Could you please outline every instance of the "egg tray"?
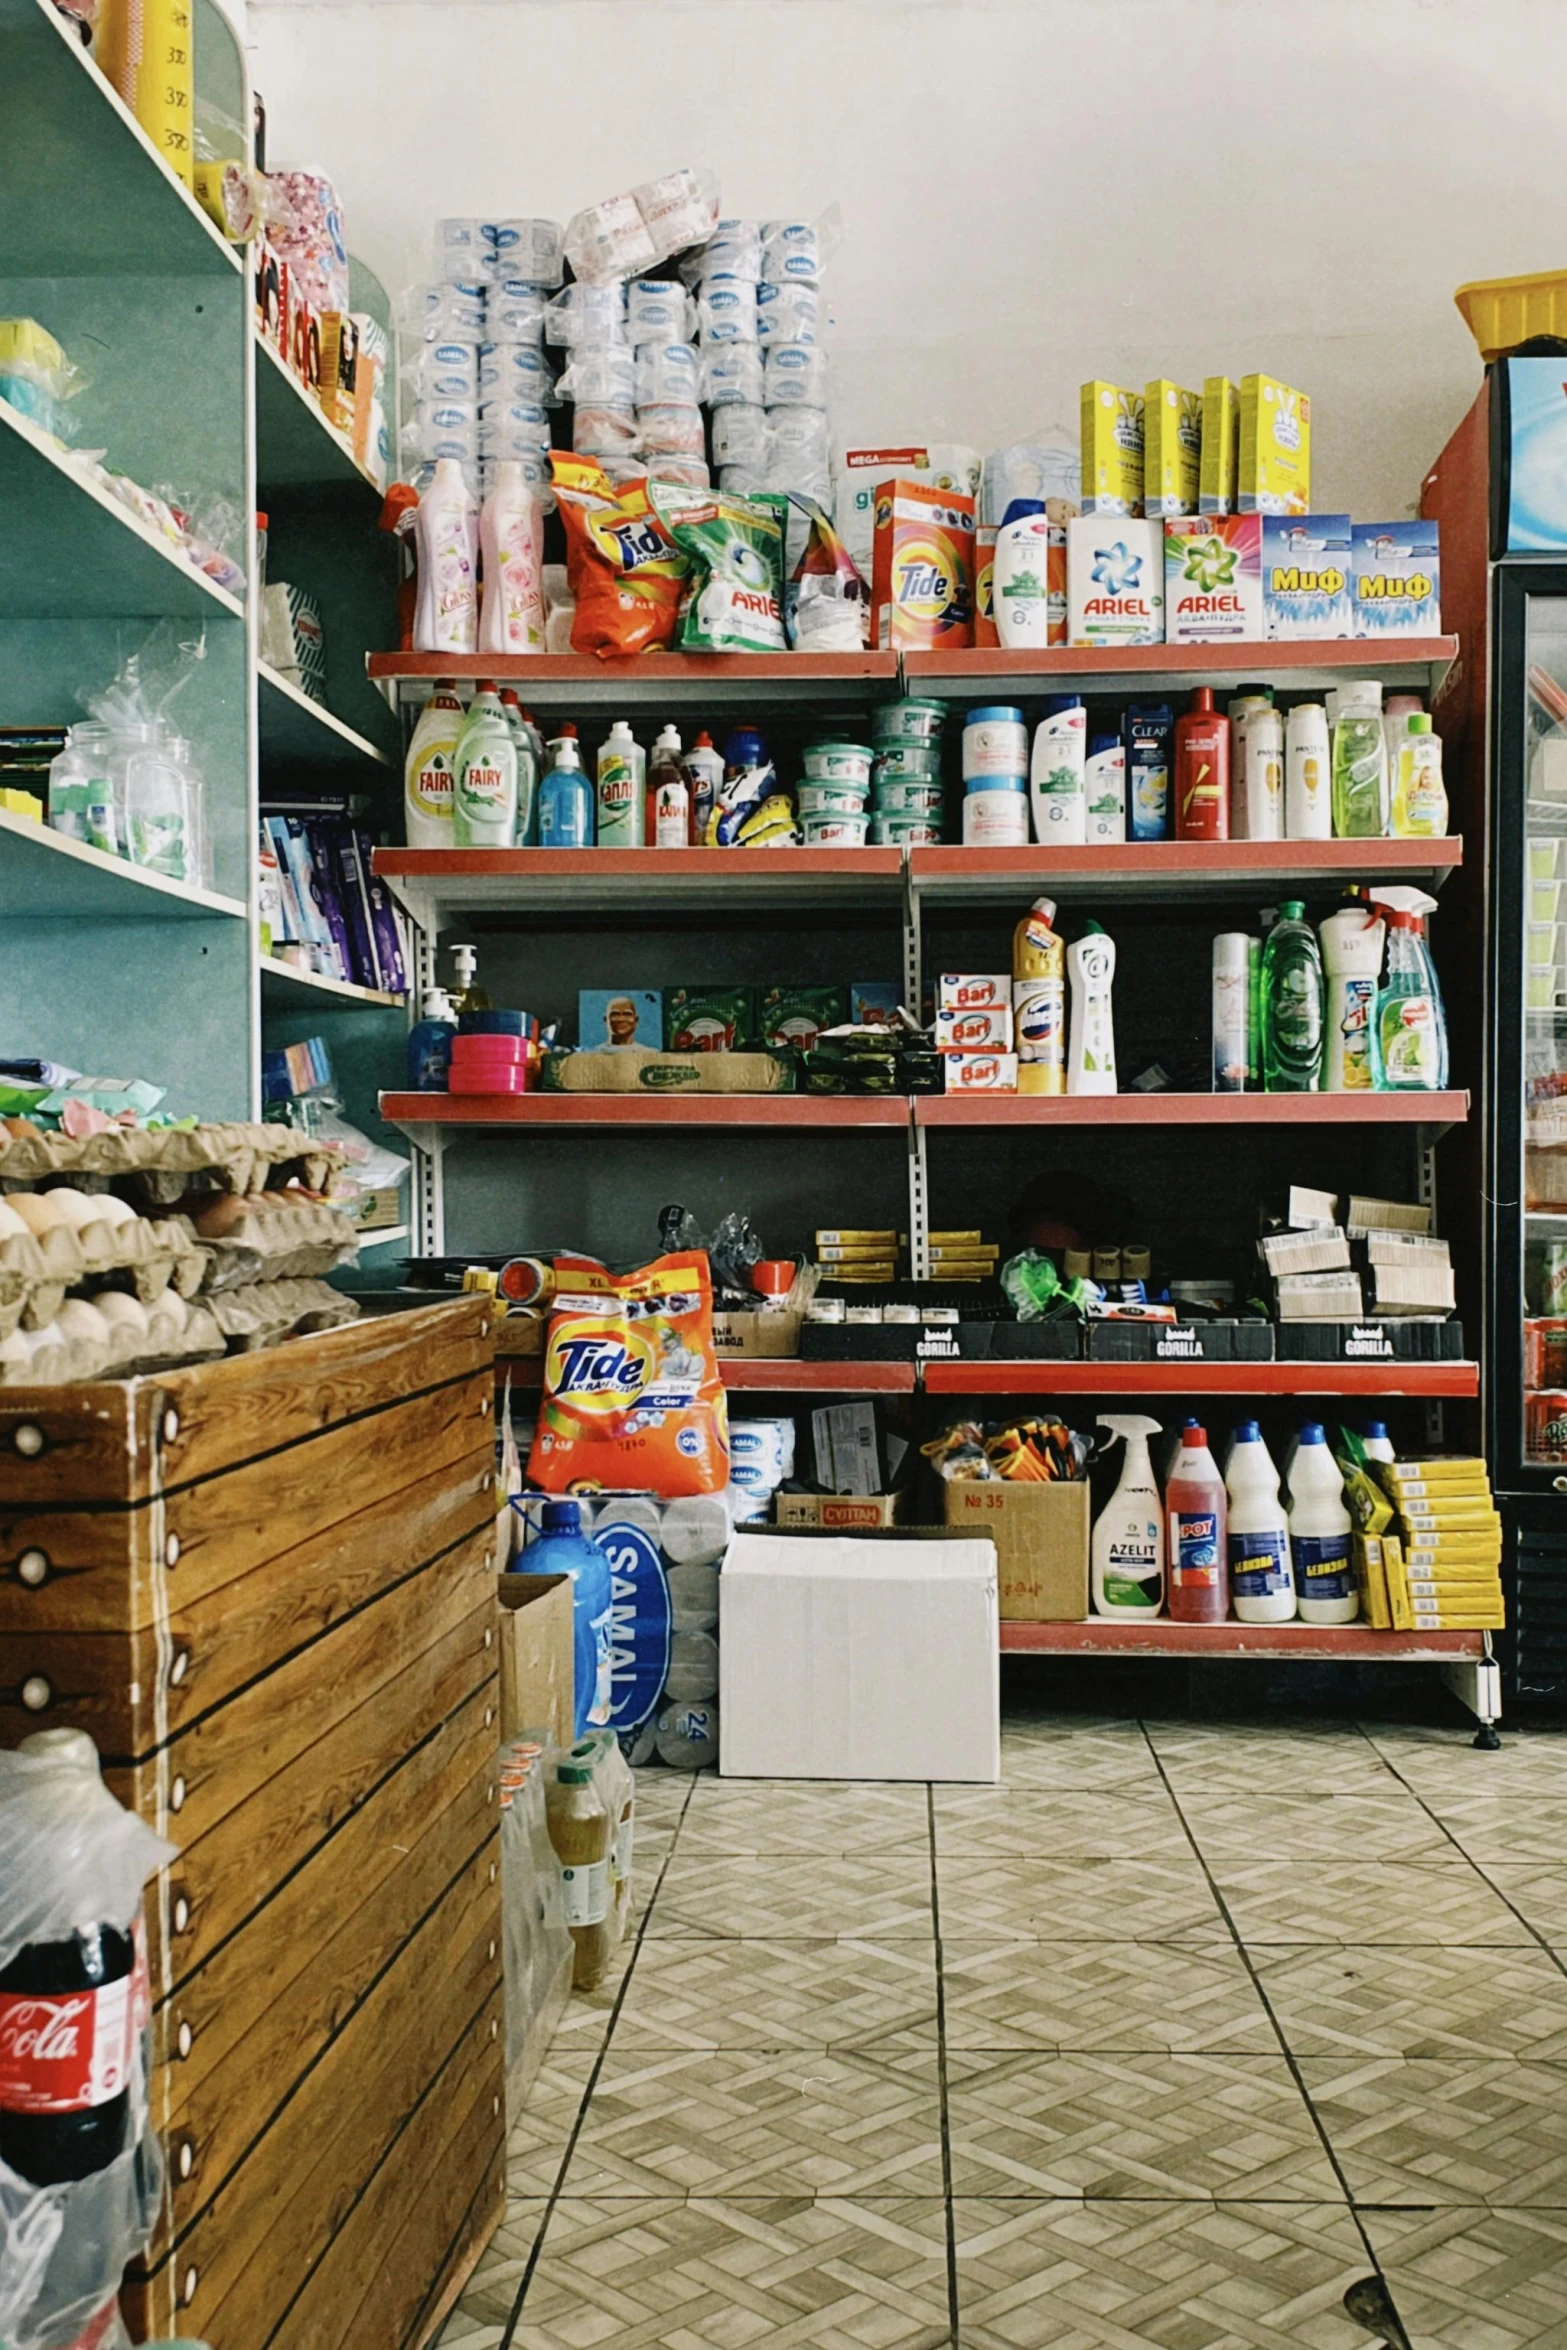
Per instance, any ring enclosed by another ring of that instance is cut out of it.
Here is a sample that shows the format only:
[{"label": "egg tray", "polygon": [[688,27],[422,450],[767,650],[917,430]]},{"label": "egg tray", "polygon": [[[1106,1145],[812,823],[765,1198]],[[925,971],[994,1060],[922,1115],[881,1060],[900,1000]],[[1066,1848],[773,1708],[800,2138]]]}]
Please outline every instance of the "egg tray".
[{"label": "egg tray", "polygon": [[58,1175],[90,1174],[135,1178],[134,1190],[149,1204],[170,1205],[189,1189],[191,1178],[211,1173],[221,1179],[213,1187],[252,1194],[295,1176],[309,1190],[322,1190],[347,1161],[341,1146],[316,1141],[285,1125],[235,1122],[151,1131],[119,1127],[78,1139],[59,1133],[13,1133],[0,1126],[0,1188],[34,1183]]},{"label": "egg tray", "polygon": [[149,1302],[149,1332],[115,1329],[113,1343],[105,1346],[57,1331],[53,1318],[36,1332],[9,1331],[0,1336],[0,1387],[57,1385],[78,1381],[123,1377],[223,1355],[227,1343],[211,1311],[203,1305],[190,1308],[183,1324],[156,1310],[156,1299]]},{"label": "egg tray", "polygon": [[188,1224],[136,1219],[117,1224],[94,1222],[74,1228],[58,1227],[39,1236],[27,1232],[0,1237],[0,1339],[20,1325],[30,1331],[42,1330],[53,1321],[67,1292],[112,1286],[129,1290],[147,1305],[171,1285],[188,1299],[200,1288],[206,1261]]},{"label": "egg tray", "polygon": [[205,1302],[232,1353],[255,1351],[278,1344],[286,1338],[337,1328],[359,1317],[358,1301],[319,1279],[281,1279],[214,1294]]},{"label": "egg tray", "polygon": [[341,1212],[327,1204],[269,1205],[264,1194],[246,1207],[243,1216],[223,1235],[205,1239],[184,1216],[165,1220],[185,1227],[205,1262],[200,1288],[205,1295],[275,1281],[317,1278],[357,1258],[357,1241],[353,1227]]}]

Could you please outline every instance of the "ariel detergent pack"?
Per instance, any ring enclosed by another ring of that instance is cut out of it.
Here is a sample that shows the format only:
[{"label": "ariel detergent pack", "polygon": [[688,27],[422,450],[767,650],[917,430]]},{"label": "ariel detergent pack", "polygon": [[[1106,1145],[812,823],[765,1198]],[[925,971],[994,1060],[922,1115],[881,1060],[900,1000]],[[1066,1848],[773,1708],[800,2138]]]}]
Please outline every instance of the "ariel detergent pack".
[{"label": "ariel detergent pack", "polygon": [[1351,519],[1347,514],[1307,514],[1297,517],[1267,516],[1262,519],[1263,606],[1266,637],[1277,642],[1347,638],[1354,634]]},{"label": "ariel detergent pack", "polygon": [[1262,517],[1255,515],[1208,516],[1188,515],[1164,522],[1165,633],[1168,642],[1253,641],[1263,636]]},{"label": "ariel detergent pack", "polygon": [[1068,634],[1071,645],[1137,645],[1163,642],[1165,634],[1163,526],[1157,522],[1107,515],[1080,516],[1068,522]]}]

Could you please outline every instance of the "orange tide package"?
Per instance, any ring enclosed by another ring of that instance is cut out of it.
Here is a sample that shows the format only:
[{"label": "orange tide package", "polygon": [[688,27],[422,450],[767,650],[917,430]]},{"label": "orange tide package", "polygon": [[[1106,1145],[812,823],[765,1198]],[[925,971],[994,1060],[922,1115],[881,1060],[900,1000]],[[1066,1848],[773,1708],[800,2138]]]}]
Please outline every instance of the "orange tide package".
[{"label": "orange tide package", "polygon": [[556,1289],[545,1345],[542,1399],[527,1471],[534,1486],[551,1494],[632,1488],[676,1499],[723,1491],[730,1477],[727,1408],[713,1337],[711,1274],[705,1251],[668,1254],[635,1271],[616,1275],[591,1258],[556,1257]]},{"label": "orange tide package", "polygon": [[920,648],[967,648],[972,645],[975,592],[975,505],[972,497],[913,480],[895,479],[879,482],[875,493],[872,592],[874,641],[879,649]]},{"label": "orange tide package", "polygon": [[558,450],[551,452],[553,484],[565,534],[568,578],[576,603],[571,640],[574,652],[614,656],[668,648],[674,643],[690,564],[671,542],[650,510],[646,479],[638,478],[616,487],[596,459]]}]

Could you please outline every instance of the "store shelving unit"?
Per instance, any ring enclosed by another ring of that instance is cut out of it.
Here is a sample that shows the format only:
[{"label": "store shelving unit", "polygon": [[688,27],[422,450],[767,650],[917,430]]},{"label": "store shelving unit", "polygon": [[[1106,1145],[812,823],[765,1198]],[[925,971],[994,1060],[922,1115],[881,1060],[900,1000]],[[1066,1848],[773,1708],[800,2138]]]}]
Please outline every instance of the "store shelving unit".
[{"label": "store shelving unit", "polygon": [[1058,692],[1128,697],[1187,692],[1204,685],[1230,692],[1256,681],[1296,695],[1320,692],[1350,676],[1376,679],[1387,689],[1436,694],[1459,652],[1456,636],[1286,643],[1191,644],[1035,650],[910,651],[902,657],[908,692],[962,702],[1027,699]]},{"label": "store shelving unit", "polygon": [[1478,1365],[1471,1361],[1423,1362],[1335,1362],[1287,1361],[1131,1362],[994,1359],[931,1361],[922,1366],[925,1392],[948,1395],[1096,1395],[1151,1398],[1223,1396],[1462,1399],[1478,1394]]}]

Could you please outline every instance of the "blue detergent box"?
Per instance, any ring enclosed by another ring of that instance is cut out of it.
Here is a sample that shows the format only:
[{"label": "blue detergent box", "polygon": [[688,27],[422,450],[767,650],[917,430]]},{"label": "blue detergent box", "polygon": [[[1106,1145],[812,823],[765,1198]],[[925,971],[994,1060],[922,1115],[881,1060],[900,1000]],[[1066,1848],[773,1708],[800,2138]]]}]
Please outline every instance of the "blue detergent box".
[{"label": "blue detergent box", "polygon": [[1349,514],[1310,514],[1294,517],[1269,515],[1262,518],[1264,635],[1275,642],[1349,638],[1354,634],[1352,525]]},{"label": "blue detergent box", "polygon": [[1352,525],[1354,634],[1357,638],[1430,637],[1441,634],[1439,524],[1429,519]]},{"label": "blue detergent box", "polygon": [[613,1049],[663,1050],[663,992],[644,989],[580,989],[578,996],[578,1046],[583,1051]]}]

